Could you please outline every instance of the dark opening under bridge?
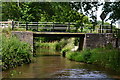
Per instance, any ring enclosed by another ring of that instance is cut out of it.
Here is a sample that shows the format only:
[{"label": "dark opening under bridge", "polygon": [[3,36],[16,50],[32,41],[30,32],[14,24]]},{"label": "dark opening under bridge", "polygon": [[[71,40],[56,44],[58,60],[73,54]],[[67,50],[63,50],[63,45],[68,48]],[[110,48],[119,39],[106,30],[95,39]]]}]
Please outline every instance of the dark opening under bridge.
[{"label": "dark opening under bridge", "polygon": [[83,45],[85,34],[86,33],[74,33],[60,32],[33,32],[33,37],[79,37],[79,41],[78,50],[82,50],[83,49]]}]

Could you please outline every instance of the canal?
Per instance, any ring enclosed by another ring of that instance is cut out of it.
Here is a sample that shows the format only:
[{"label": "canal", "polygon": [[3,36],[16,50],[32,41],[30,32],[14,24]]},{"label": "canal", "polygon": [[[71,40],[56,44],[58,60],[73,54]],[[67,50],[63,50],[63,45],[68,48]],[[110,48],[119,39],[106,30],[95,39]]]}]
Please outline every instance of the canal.
[{"label": "canal", "polygon": [[71,61],[61,56],[39,56],[34,58],[34,62],[30,64],[26,64],[18,67],[17,68],[8,70],[3,72],[2,76],[5,78],[119,78],[120,80],[120,74],[111,70],[103,68],[103,67],[97,65],[87,64],[79,62]]}]

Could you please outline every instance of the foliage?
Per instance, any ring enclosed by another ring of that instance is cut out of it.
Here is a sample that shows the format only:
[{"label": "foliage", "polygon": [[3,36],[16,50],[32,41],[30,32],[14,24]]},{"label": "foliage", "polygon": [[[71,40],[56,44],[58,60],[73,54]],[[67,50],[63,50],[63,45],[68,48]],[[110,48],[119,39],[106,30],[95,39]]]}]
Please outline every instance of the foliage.
[{"label": "foliage", "polygon": [[[40,42],[39,40],[38,38],[35,39],[38,39],[38,40],[35,40],[38,42],[35,43],[35,47],[38,48],[45,48],[52,49],[56,51],[61,51],[61,50],[67,43],[68,42],[64,39],[62,39],[59,41],[45,42]],[[44,41],[43,39],[42,41]],[[45,39],[45,41],[46,41],[46,40]]]},{"label": "foliage", "polygon": [[88,23],[89,22],[89,18],[86,16],[77,11],[76,11],[71,7],[69,2],[44,2],[46,3],[42,2],[18,2],[20,3],[13,2],[9,3],[11,2],[3,2],[2,5],[2,16],[3,21],[6,20],[10,19],[11,20],[17,21],[32,22],[75,22],[78,24],[74,27],[78,27],[76,28],[76,32],[78,28],[84,24]]},{"label": "foliage", "polygon": [[66,54],[66,58],[77,61],[86,62],[87,62],[91,55],[90,50],[83,50],[85,51],[77,52],[69,52]]},{"label": "foliage", "polygon": [[13,36],[7,37],[4,35],[2,37],[2,41],[1,39],[2,43],[2,66],[3,70],[16,67],[18,65],[22,65],[24,63],[30,63],[31,61],[31,57],[30,52],[31,54],[31,48],[27,43],[19,41],[17,38]]},{"label": "foliage", "polygon": [[[9,19],[17,20],[18,21],[22,20],[23,21],[46,21],[61,22],[76,22],[74,21],[79,20],[79,18],[81,14],[71,9],[70,4],[69,6],[69,2],[51,2],[53,3],[48,2],[42,3],[44,2],[21,2],[17,3],[13,2],[9,3],[10,2],[4,2],[2,3],[3,13],[3,18],[4,20]],[[6,12],[7,10],[7,14]]]},{"label": "foliage", "polygon": [[57,40],[56,42],[46,42],[44,43],[36,42],[35,45],[36,48],[46,48],[55,50],[56,44],[58,44]]},{"label": "foliage", "polygon": [[90,62],[95,63],[99,64],[97,63],[99,63],[104,66],[107,67],[109,67],[115,70],[118,68],[119,68],[120,64],[120,58],[117,56],[120,56],[120,51],[116,49],[105,49],[107,48],[103,49],[102,48],[100,49],[95,49],[91,51],[92,55],[91,54]]},{"label": "foliage", "polygon": [[97,26],[97,14],[96,14],[98,9],[100,5],[103,5],[101,3],[97,2],[70,2],[70,5],[72,8],[73,9],[76,11],[80,11],[80,13],[82,13],[84,15],[89,15],[91,19],[91,23],[93,24],[93,30],[95,27],[96,24]]},{"label": "foliage", "polygon": [[120,14],[119,16],[120,10],[120,1],[116,2],[105,2],[103,9],[106,14],[109,14],[110,12],[110,15],[108,19],[111,20],[113,21],[111,22],[115,22],[120,19]]},{"label": "foliage", "polygon": [[1,29],[2,33],[11,34],[11,28],[10,27],[6,27]]},{"label": "foliage", "polygon": [[[45,38],[45,43],[44,40],[44,38],[42,38],[43,40],[41,41],[42,40],[38,38],[34,38],[36,39],[35,45],[35,49],[34,47],[35,51],[36,55],[35,53],[36,56],[41,55],[39,56],[44,55],[42,56],[50,55],[48,56],[53,55],[51,56],[56,55],[60,55],[60,52],[65,45],[66,45],[68,41],[64,39],[59,40],[61,41],[58,40],[50,42],[49,43],[49,39],[47,43]],[[46,51],[46,49],[47,49],[47,50]]]},{"label": "foliage", "polygon": [[101,65],[107,68],[110,68],[117,71],[120,71],[120,67],[119,69],[120,65],[120,60],[119,55],[120,57],[120,51],[118,49],[114,49],[110,47],[105,47],[107,48],[97,48],[90,50],[84,50],[80,52],[69,52],[66,54],[66,58],[77,61],[88,63],[96,64]]},{"label": "foliage", "polygon": [[65,52],[65,53],[69,51],[71,51],[72,48],[74,48],[74,42],[75,44],[74,40],[75,42],[75,38],[70,38],[65,42],[67,42],[65,46],[62,47],[61,52],[61,53]]}]

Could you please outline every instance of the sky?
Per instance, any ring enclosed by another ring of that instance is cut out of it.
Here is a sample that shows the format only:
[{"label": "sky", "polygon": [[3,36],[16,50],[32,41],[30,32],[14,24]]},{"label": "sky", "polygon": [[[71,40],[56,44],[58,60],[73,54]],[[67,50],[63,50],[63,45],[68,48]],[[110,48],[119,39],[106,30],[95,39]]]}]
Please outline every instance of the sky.
[{"label": "sky", "polygon": [[[99,7],[97,13],[97,20],[99,21],[100,20],[101,22],[100,14],[101,16],[102,10],[103,5]],[[120,20],[118,21],[113,25],[116,25],[117,28],[120,28]],[[111,0],[109,1],[114,2],[116,0]],[[110,22],[108,23],[112,22],[109,20],[105,22]],[[109,16],[109,13],[106,18],[106,20]],[[100,0],[103,1],[104,3],[104,0]]]},{"label": "sky", "polygon": [[100,6],[98,9],[97,14],[97,20],[101,20],[100,16],[102,12],[102,7],[104,6]]}]

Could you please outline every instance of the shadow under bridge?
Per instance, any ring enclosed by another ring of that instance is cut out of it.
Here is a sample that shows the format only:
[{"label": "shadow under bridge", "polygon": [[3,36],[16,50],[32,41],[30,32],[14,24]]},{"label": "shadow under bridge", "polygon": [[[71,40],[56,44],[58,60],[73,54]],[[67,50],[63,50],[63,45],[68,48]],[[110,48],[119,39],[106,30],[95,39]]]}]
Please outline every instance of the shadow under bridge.
[{"label": "shadow under bridge", "polygon": [[82,50],[83,49],[83,45],[84,41],[85,33],[76,33],[62,32],[33,32],[33,37],[78,37],[79,38],[78,49],[78,50]]}]

